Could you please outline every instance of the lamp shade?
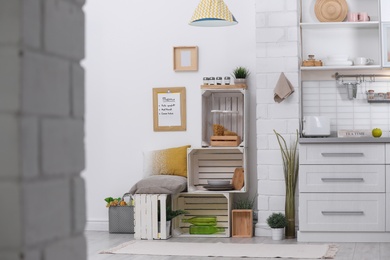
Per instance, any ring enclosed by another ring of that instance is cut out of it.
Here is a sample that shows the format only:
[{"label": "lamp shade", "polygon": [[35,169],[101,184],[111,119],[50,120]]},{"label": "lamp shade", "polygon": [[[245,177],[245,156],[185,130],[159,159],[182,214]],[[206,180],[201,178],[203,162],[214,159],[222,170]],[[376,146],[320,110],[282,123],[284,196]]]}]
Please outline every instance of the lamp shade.
[{"label": "lamp shade", "polygon": [[227,26],[234,25],[238,23],[226,5],[223,0],[201,0],[194,13],[189,24],[195,26],[208,27],[212,27]]}]

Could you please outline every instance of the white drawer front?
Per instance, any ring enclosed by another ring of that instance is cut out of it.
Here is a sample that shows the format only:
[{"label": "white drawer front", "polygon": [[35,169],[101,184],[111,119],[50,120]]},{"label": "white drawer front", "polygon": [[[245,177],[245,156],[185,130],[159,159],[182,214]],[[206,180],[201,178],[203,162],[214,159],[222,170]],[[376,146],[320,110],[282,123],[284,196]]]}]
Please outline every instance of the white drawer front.
[{"label": "white drawer front", "polygon": [[343,144],[301,144],[299,149],[300,157],[300,163],[303,164],[385,164],[385,148],[384,144]]},{"label": "white drawer front", "polygon": [[379,194],[359,194],[355,193],[351,194],[305,193],[301,193],[299,205],[299,229],[302,231],[385,231],[385,193]]},{"label": "white drawer front", "polygon": [[385,165],[300,165],[299,174],[299,191],[302,192],[385,192]]}]

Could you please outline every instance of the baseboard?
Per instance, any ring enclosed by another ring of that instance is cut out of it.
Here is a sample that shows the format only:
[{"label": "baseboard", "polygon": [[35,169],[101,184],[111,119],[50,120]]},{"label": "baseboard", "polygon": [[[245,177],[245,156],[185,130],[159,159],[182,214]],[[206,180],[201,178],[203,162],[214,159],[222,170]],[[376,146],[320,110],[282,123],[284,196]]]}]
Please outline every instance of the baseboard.
[{"label": "baseboard", "polygon": [[108,225],[108,221],[87,221],[85,230],[88,231],[107,231],[109,230]]}]

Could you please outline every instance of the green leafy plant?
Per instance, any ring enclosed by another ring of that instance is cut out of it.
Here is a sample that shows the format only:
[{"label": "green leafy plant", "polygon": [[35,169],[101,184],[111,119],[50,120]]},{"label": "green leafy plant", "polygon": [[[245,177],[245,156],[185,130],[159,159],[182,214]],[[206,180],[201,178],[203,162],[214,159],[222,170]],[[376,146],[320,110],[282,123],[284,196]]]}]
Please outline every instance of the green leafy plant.
[{"label": "green leafy plant", "polygon": [[245,198],[241,198],[237,200],[234,204],[234,208],[237,209],[253,209],[253,208],[255,201],[256,196],[255,196],[251,199],[250,200],[249,196]]},{"label": "green leafy plant", "polygon": [[284,214],[280,212],[278,213],[272,213],[266,220],[268,225],[272,228],[283,228],[287,226],[287,220]]},{"label": "green leafy plant", "polygon": [[[176,217],[180,215],[182,215],[188,213],[187,211],[181,210],[172,210],[171,207],[168,206],[166,209],[166,221],[170,221]],[[160,213],[158,213],[158,221],[160,221]]]},{"label": "green leafy plant", "polygon": [[235,68],[232,73],[232,76],[237,79],[244,79],[248,77],[250,73],[250,72],[247,68],[239,66],[240,67]]},{"label": "green leafy plant", "polygon": [[299,158],[297,150],[298,144],[298,130],[296,130],[296,138],[295,142],[290,143],[290,148],[288,148],[285,139],[278,133],[274,129],[274,132],[276,135],[281,152],[282,157],[286,191],[285,208],[285,212],[288,224],[287,225],[285,233],[286,238],[295,238],[295,193],[297,184],[299,167]]}]

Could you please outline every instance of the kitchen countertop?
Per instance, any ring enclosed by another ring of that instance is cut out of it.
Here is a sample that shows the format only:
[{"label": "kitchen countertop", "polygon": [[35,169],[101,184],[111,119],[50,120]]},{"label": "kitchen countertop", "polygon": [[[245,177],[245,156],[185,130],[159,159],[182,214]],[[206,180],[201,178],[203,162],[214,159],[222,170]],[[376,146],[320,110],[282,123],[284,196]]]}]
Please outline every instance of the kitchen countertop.
[{"label": "kitchen countertop", "polygon": [[390,137],[382,137],[378,138],[370,137],[346,137],[342,138],[334,137],[302,137],[298,140],[300,144],[323,143],[390,143]]}]

